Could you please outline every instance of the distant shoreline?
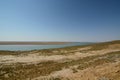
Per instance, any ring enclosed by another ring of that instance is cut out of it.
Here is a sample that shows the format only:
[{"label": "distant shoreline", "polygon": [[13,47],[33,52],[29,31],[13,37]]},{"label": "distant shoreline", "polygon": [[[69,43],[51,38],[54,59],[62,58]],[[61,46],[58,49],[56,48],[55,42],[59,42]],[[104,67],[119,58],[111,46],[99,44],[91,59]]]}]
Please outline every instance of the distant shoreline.
[{"label": "distant shoreline", "polygon": [[2,41],[1,40],[0,45],[58,45],[71,43],[73,42],[26,42],[28,41],[24,42],[20,41],[22,42],[12,41]]}]

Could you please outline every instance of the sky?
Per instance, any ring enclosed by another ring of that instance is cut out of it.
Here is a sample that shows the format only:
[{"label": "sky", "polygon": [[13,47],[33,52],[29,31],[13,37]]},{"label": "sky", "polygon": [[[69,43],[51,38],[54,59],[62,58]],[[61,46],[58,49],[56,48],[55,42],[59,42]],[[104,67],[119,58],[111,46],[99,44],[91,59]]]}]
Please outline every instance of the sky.
[{"label": "sky", "polygon": [[0,41],[69,41],[86,42],[107,41],[116,40],[120,40],[120,0],[0,0]]}]

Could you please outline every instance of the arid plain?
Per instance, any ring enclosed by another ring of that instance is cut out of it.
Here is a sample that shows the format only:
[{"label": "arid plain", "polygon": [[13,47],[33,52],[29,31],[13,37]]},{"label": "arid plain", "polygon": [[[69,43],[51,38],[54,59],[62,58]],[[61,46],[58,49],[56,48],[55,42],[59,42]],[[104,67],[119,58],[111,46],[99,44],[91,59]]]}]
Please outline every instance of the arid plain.
[{"label": "arid plain", "polygon": [[0,80],[120,80],[120,40],[116,40],[116,41],[105,42],[82,46],[77,46],[69,47],[54,49],[34,50],[28,51],[0,51]]}]

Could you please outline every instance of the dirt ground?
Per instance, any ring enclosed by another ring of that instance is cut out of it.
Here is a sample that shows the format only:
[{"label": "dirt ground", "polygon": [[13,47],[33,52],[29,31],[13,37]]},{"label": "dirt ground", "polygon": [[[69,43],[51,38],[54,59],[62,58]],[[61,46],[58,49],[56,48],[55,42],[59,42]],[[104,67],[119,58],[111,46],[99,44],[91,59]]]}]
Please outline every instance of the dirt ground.
[{"label": "dirt ground", "polygon": [[[39,51],[23,52],[23,53],[28,55],[19,54],[15,55],[8,54],[6,55],[2,55],[4,54],[3,52],[1,56],[0,54],[0,80],[120,80],[120,41],[118,41],[116,42],[100,43],[100,44],[88,46],[81,47],[77,47],[58,49],[60,50],[56,49],[52,50],[51,52],[53,52],[51,55],[50,51],[50,50],[46,52],[43,53],[42,51],[38,50]],[[45,53],[46,55],[41,55]],[[33,72],[34,74],[31,73]]]}]

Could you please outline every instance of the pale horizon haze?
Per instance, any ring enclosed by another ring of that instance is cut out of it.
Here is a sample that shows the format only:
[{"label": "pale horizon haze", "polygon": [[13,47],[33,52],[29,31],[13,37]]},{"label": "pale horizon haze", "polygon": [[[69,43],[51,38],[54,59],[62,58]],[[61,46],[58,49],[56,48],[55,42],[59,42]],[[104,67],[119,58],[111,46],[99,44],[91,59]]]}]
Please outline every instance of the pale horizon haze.
[{"label": "pale horizon haze", "polygon": [[0,41],[66,41],[71,42],[69,41],[76,42],[99,42],[103,41],[120,40],[120,0],[0,0]]}]

